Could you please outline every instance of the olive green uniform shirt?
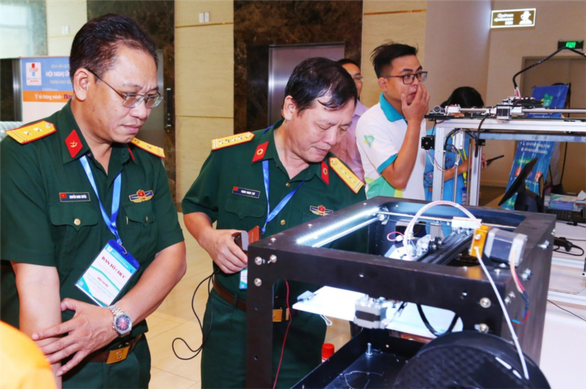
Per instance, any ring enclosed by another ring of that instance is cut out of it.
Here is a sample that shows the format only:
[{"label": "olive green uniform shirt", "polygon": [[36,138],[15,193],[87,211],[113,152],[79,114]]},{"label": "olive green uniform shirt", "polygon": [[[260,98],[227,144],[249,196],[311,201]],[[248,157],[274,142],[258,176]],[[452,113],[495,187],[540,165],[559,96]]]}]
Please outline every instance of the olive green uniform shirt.
[{"label": "olive green uniform shirt", "polygon": [[[235,229],[248,231],[256,226],[264,227],[267,216],[267,200],[263,178],[263,160],[268,160],[269,170],[270,205],[272,211],[286,195],[296,188],[304,181],[288,203],[267,226],[263,237],[269,236],[351,205],[365,199],[364,188],[355,194],[329,166],[329,159],[334,154],[328,154],[322,163],[313,163],[291,180],[279,158],[274,141],[274,131],[278,131],[279,122],[272,129],[255,131],[253,141],[213,151],[205,162],[198,177],[184,198],[182,204],[184,214],[203,212],[217,223],[216,229]],[[212,302],[212,298],[219,299],[214,292],[208,302],[203,328],[212,328],[205,345],[202,361],[202,387],[243,387],[245,374],[245,313],[225,306],[227,302],[218,300]],[[300,312],[295,317],[289,330],[283,363],[279,376],[278,386],[290,386],[320,362],[325,326],[320,316]],[[219,282],[239,298],[246,300],[246,290],[239,290],[240,273],[226,275],[214,264]],[[278,360],[287,323],[275,323],[273,345],[274,353],[273,372]],[[297,282],[290,282],[290,301],[294,302],[299,294],[316,286]],[[278,283],[276,294],[284,297],[284,283]],[[263,157],[252,162],[259,149],[266,150]]]},{"label": "olive green uniform shirt", "polygon": [[[27,144],[20,144],[8,136],[1,142],[1,198],[2,320],[18,327],[18,298],[13,271],[8,261],[55,267],[59,273],[61,299],[70,298],[93,304],[92,300],[74,285],[110,239],[115,239],[102,218],[98,201],[79,159],[86,154],[104,208],[110,216],[114,178],[122,171],[120,209],[116,222],[124,248],[140,263],[139,269],[122,290],[117,300],[135,285],[159,251],[184,240],[169,189],[168,179],[160,158],[130,144],[113,144],[107,173],[91,156],[91,152],[74,118],[69,104],[45,120],[55,125],[57,132]],[[132,336],[147,332],[146,321],[133,325]],[[74,316],[73,310],[62,313],[63,322]]]}]

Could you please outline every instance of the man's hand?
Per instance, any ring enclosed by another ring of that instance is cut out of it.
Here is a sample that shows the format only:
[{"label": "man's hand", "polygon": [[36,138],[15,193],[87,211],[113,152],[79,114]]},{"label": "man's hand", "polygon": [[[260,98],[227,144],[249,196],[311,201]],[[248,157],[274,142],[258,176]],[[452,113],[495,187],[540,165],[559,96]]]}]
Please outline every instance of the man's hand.
[{"label": "man's hand", "polygon": [[66,298],[61,303],[61,311],[70,310],[76,311],[74,317],[68,321],[49,328],[37,331],[32,334],[32,339],[36,341],[57,336],[63,336],[56,340],[41,347],[50,363],[56,363],[73,354],[73,358],[58,370],[56,375],[61,376],[78,364],[90,353],[105,346],[115,339],[118,335],[112,327],[113,315],[109,309]]},{"label": "man's hand", "polygon": [[419,83],[417,86],[417,90],[414,98],[410,105],[407,102],[407,96],[404,94],[401,95],[402,111],[405,118],[409,124],[413,123],[419,126],[423,120],[425,115],[429,112],[429,103],[430,97],[423,83]]},{"label": "man's hand", "polygon": [[211,220],[206,214],[199,212],[184,214],[185,226],[191,234],[198,242],[201,247],[205,249],[216,264],[225,274],[232,274],[240,271],[247,267],[248,263],[248,257],[234,241],[234,237],[242,231],[230,229],[223,229],[217,230],[213,228]]},{"label": "man's hand", "polygon": [[213,260],[225,274],[232,274],[240,271],[248,266],[248,257],[234,241],[234,237],[241,231],[235,230],[221,230],[211,229],[201,236],[200,245],[206,250]]}]

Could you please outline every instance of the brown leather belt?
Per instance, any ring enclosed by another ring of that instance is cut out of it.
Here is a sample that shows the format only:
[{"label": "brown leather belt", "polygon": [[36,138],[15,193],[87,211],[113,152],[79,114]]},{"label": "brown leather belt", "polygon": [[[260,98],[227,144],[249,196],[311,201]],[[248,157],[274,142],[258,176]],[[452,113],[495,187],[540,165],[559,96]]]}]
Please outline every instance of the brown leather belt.
[{"label": "brown leather belt", "polygon": [[[232,293],[228,290],[214,277],[213,282],[213,287],[217,294],[231,305],[244,312],[246,312],[247,308],[246,301],[235,297]],[[290,318],[290,310],[287,308],[280,308],[276,309],[273,309],[273,322],[279,322],[288,321]]]},{"label": "brown leather belt", "polygon": [[97,350],[87,356],[85,360],[89,362],[94,362],[110,364],[117,363],[122,361],[126,359],[127,357],[134,349],[139,340],[142,338],[142,333],[126,342],[122,343],[115,348],[110,350],[104,348],[104,349]]}]

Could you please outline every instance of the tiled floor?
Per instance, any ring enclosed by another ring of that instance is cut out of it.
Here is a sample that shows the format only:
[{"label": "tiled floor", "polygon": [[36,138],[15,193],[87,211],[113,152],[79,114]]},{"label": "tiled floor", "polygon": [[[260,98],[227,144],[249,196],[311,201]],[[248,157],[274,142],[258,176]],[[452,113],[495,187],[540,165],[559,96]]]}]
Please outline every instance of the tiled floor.
[{"label": "tiled floor", "polygon": [[[162,304],[147,320],[149,331],[147,335],[152,357],[152,364],[150,388],[156,389],[163,388],[183,389],[200,387],[200,357],[185,361],[179,359],[173,354],[172,345],[174,339],[180,337],[184,339],[192,349],[196,349],[201,343],[201,332],[191,308],[191,300],[197,284],[212,272],[211,261],[206,253],[189,234],[183,225],[181,213],[180,218],[186,240],[187,250],[187,273]],[[207,289],[203,287],[198,291],[194,306],[198,315],[203,316],[205,303],[207,299]],[[176,342],[177,353],[182,357],[189,357],[194,354],[181,342]]]}]

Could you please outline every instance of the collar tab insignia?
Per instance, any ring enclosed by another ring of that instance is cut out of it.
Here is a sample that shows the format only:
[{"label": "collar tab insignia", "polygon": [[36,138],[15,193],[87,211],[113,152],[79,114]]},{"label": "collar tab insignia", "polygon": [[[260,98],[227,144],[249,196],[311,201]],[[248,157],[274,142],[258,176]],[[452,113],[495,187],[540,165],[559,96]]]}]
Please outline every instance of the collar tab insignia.
[{"label": "collar tab insignia", "polygon": [[136,193],[129,196],[130,201],[135,202],[133,203],[138,203],[146,201],[151,200],[154,194],[153,190],[148,190],[146,191],[142,190],[138,190]]},{"label": "collar tab insignia", "polygon": [[76,130],[72,130],[72,131],[67,137],[65,140],[66,147],[72,159],[73,158],[82,150],[83,146],[83,145],[78,135]]},{"label": "collar tab insignia", "polygon": [[310,206],[310,211],[314,214],[320,216],[326,216],[332,213],[334,211],[329,209],[322,205],[318,205],[320,206]]},{"label": "collar tab insignia", "polygon": [[15,139],[18,143],[23,144],[29,143],[42,138],[46,136],[50,135],[56,132],[56,128],[53,124],[46,121],[40,121],[35,123],[12,130],[6,131],[6,134]]},{"label": "collar tab insignia", "polygon": [[245,132],[243,133],[235,134],[227,137],[217,138],[212,140],[212,149],[213,151],[224,148],[252,141],[255,136],[252,132]]},{"label": "collar tab insignia", "polygon": [[252,160],[252,162],[256,162],[263,159],[268,147],[269,142],[268,141],[259,145],[256,150],[254,156]]},{"label": "collar tab insignia", "polygon": [[165,158],[164,149],[160,147],[156,146],[140,140],[136,138],[134,138],[130,143],[134,144],[135,146],[163,159]]},{"label": "collar tab insignia", "polygon": [[354,193],[358,193],[365,184],[354,174],[350,168],[349,168],[337,158],[331,157],[329,159],[329,163],[332,168],[338,175],[342,180]]},{"label": "collar tab insignia", "polygon": [[325,161],[322,161],[321,164],[321,177],[324,182],[328,185],[329,185],[329,169]]}]

